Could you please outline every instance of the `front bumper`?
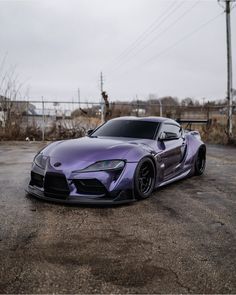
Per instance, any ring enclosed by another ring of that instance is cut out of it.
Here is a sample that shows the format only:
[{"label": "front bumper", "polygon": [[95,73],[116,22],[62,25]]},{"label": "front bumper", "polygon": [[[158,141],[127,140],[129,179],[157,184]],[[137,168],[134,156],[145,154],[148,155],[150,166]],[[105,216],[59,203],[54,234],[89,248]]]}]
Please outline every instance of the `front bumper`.
[{"label": "front bumper", "polygon": [[[70,171],[58,171],[51,167],[47,167],[45,171],[33,164],[31,175],[31,180],[26,191],[29,194],[44,200],[68,204],[84,204],[99,205],[120,204],[135,201],[133,190],[133,177],[136,166],[136,163],[127,163],[122,172],[116,177],[113,172],[105,172],[105,171],[85,173],[73,173]],[[100,183],[102,187],[93,187],[89,189],[86,185],[89,181]],[[80,182],[86,186],[81,188]],[[37,176],[36,181],[34,178],[35,174]]]},{"label": "front bumper", "polygon": [[58,203],[71,204],[99,205],[103,205],[120,204],[129,203],[135,201],[134,197],[128,192],[122,191],[117,194],[119,195],[111,196],[113,195],[100,197],[98,196],[86,196],[70,195],[63,198],[60,196],[59,198],[57,194],[49,193],[45,193],[37,187],[29,185],[26,191],[29,194],[40,199],[54,202]]}]

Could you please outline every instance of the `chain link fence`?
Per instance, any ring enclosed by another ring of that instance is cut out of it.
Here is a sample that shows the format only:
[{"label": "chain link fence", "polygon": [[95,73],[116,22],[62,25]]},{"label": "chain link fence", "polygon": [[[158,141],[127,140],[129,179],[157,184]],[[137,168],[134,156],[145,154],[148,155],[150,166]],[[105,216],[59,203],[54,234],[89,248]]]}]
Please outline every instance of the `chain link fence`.
[{"label": "chain link fence", "polygon": [[[97,102],[85,102],[39,101],[10,101],[5,99],[0,101],[0,136],[1,140],[55,140],[80,137],[85,135],[88,129],[92,129],[101,124],[101,103]],[[155,101],[110,102],[109,114],[109,118],[113,118],[123,116],[138,116],[142,117],[149,116],[162,116],[177,119],[208,120],[208,124],[205,125],[199,124],[194,125],[193,128],[199,130],[204,140],[215,143],[227,143],[227,135],[226,131],[227,125],[227,105],[212,105],[208,104],[202,105],[172,105],[164,104],[157,100]],[[233,109],[233,135],[236,136],[236,105]]]}]

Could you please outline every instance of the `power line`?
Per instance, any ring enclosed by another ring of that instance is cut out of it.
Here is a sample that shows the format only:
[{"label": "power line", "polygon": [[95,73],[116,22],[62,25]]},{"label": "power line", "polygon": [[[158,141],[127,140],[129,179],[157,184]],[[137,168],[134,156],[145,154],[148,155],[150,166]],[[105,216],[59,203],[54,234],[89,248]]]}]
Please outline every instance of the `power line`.
[{"label": "power line", "polygon": [[188,34],[186,35],[178,41],[173,44],[169,47],[167,48],[162,52],[161,52],[157,55],[156,55],[147,61],[146,62],[145,64],[150,62],[157,58],[163,54],[164,54],[184,41],[188,39],[198,32],[206,26],[214,21],[220,16],[223,14],[221,13],[220,13],[206,22],[205,22],[198,27],[194,30]]},{"label": "power line", "polygon": [[176,19],[172,22],[171,22],[169,26],[163,30],[157,35],[149,42],[138,50],[132,57],[125,61],[112,71],[113,72],[120,68],[120,67],[128,62],[135,57],[142,51],[148,47],[155,41],[159,39],[159,37],[168,31],[175,25],[180,21],[182,20],[184,16],[188,14],[191,10],[199,4],[200,0],[197,0],[193,5],[186,10]]},{"label": "power line", "polygon": [[128,53],[124,52],[120,57],[124,57],[125,54],[125,56],[134,50],[143,40],[147,39],[149,35],[157,30],[169,17],[171,15],[179,9],[184,3],[184,2],[179,3],[179,5],[176,1],[177,6],[173,8],[172,4],[171,3],[172,8],[167,15],[165,15],[167,11],[168,12],[169,8],[161,17],[162,18],[158,18],[154,23],[158,22],[152,29],[151,27],[154,25],[149,26],[151,30],[149,32],[149,29],[143,32],[143,34],[134,42],[135,46],[134,49],[131,45],[131,48],[128,49]]},{"label": "power line", "polygon": [[[185,1],[180,2],[182,3],[175,2],[174,5],[171,3],[161,16],[162,17],[158,17],[143,33],[142,32],[139,36],[135,41],[131,43],[131,45],[126,48],[115,60],[113,63],[113,64],[118,63],[133,51],[146,39],[150,36],[149,35],[156,31],[165,21],[183,5]],[[172,5],[172,9],[170,9],[171,7]]]},{"label": "power line", "polygon": [[[148,34],[150,29],[154,29],[153,28],[157,22],[159,23],[161,19],[165,16],[166,12],[168,12],[172,5],[173,8],[173,4],[171,3],[161,16],[161,17],[156,18],[154,22],[150,25],[149,25],[147,29],[138,36],[136,40],[131,43],[131,45],[126,48],[117,58],[118,59],[124,55],[131,49],[133,48],[133,46],[140,42],[140,41],[144,36],[146,39],[147,34]],[[174,5],[178,3],[176,1],[176,3]]]},{"label": "power line", "polygon": [[[161,56],[172,50],[172,49],[176,47],[183,42],[191,37],[202,29],[206,26],[213,22],[214,21],[220,16],[224,14],[223,13],[222,11],[221,13],[212,18],[206,22],[205,22],[195,29],[189,33],[187,34],[182,38],[168,47],[158,53],[158,54],[147,60],[143,63],[132,69],[133,70],[135,70],[149,63],[154,60],[155,60]],[[123,74],[128,72],[131,70],[128,70],[121,74]]]}]

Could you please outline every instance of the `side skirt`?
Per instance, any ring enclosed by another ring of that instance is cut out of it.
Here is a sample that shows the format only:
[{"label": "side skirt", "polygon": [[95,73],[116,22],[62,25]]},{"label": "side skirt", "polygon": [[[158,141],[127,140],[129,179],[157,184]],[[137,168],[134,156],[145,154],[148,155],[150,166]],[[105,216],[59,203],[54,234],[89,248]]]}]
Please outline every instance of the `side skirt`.
[{"label": "side skirt", "polygon": [[191,172],[192,169],[188,169],[188,170],[181,174],[175,177],[173,177],[173,178],[166,181],[164,181],[157,186],[157,187],[161,187],[167,185],[171,183],[187,177]]}]

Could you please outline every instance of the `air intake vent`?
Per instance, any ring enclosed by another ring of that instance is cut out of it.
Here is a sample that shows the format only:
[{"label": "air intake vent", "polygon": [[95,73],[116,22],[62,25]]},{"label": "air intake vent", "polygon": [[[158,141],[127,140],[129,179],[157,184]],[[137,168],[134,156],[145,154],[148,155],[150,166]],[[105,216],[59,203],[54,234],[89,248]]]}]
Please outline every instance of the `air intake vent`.
[{"label": "air intake vent", "polygon": [[106,194],[106,189],[102,183],[96,179],[83,179],[79,180],[75,180],[73,181],[76,187],[78,193],[82,194],[95,195],[99,195]]},{"label": "air intake vent", "polygon": [[41,175],[34,172],[31,172],[31,178],[30,185],[40,187],[38,188],[42,188],[43,186],[44,180],[44,176]]},{"label": "air intake vent", "polygon": [[46,193],[51,193],[60,196],[68,196],[70,192],[68,184],[66,179],[64,175],[63,174],[53,173],[46,173],[44,184],[44,189]]}]

